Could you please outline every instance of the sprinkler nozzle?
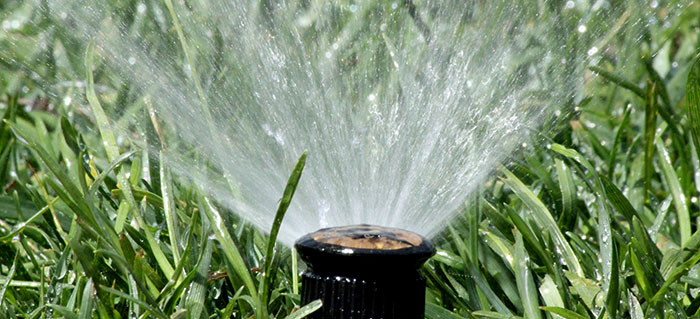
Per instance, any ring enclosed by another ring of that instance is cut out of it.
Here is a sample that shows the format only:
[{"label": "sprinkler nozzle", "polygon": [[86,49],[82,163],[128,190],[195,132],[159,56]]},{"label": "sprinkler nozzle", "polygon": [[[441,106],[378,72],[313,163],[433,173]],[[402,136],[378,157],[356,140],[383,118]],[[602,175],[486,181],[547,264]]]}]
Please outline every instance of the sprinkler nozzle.
[{"label": "sprinkler nozzle", "polygon": [[296,241],[295,247],[308,269],[302,274],[302,303],[307,303],[320,298],[324,305],[316,312],[309,316],[313,319],[396,319],[424,318],[425,298],[425,280],[420,274],[419,270],[423,263],[436,252],[429,240],[417,234],[404,230],[363,224],[359,225],[325,228],[306,235]]}]

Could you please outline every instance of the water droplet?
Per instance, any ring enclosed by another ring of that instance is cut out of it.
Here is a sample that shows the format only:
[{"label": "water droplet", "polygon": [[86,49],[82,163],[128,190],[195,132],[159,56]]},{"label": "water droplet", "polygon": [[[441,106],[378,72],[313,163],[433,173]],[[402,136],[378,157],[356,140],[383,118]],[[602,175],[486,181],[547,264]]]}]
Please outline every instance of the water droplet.
[{"label": "water droplet", "polygon": [[584,25],[579,25],[577,29],[579,33],[585,33],[587,31],[587,27]]},{"label": "water droplet", "polygon": [[594,55],[599,52],[597,51],[600,50],[596,47],[593,47],[587,51],[588,56],[590,56]]},{"label": "water droplet", "polygon": [[71,104],[72,100],[73,99],[69,96],[66,96],[63,101],[63,102],[65,106],[69,106]]},{"label": "water droplet", "polygon": [[398,8],[398,4],[395,2],[394,1],[391,5],[391,8],[395,10],[396,9]]},{"label": "water droplet", "polygon": [[324,199],[323,199],[318,202],[319,225],[323,228],[330,226],[327,220],[327,215],[330,210],[330,203]]},{"label": "water droplet", "polygon": [[566,9],[570,9],[574,8],[575,4],[574,1],[567,1],[564,8]]},{"label": "water droplet", "polygon": [[285,143],[284,136],[280,130],[278,130],[274,135],[274,137],[277,143],[281,145],[285,145]]},{"label": "water droplet", "polygon": [[328,51],[325,53],[325,57],[329,59],[333,56],[332,55],[330,51]]},{"label": "water droplet", "polygon": [[352,3],[349,7],[349,10],[353,13],[355,13],[357,10],[357,5],[353,4]]},{"label": "water droplet", "polygon": [[376,97],[374,94],[370,94],[368,97],[368,100],[371,102],[375,101]]},{"label": "water droplet", "polygon": [[134,65],[136,63],[136,59],[134,57],[130,57],[128,58],[128,62],[130,65]]},{"label": "water droplet", "polygon": [[145,12],[147,8],[145,4],[141,3],[140,4],[139,3],[137,7],[137,11],[140,15],[141,14]]}]

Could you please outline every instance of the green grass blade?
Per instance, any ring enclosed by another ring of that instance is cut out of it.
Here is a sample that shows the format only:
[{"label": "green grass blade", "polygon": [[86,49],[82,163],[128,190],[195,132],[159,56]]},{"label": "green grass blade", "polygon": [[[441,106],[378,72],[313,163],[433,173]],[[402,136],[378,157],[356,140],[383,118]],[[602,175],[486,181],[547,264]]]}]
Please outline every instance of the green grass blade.
[{"label": "green grass blade", "polygon": [[676,209],[681,238],[680,246],[683,247],[690,238],[691,236],[691,223],[687,200],[681,186],[680,182],[671,162],[670,156],[661,139],[657,138],[655,143],[659,157],[659,161],[661,168],[661,172],[670,190],[673,200],[673,204]]},{"label": "green grass blade", "polygon": [[[205,300],[207,293],[207,278],[212,257],[212,245],[204,242],[205,246],[202,251],[202,255],[195,271],[197,274],[189,287],[187,295],[185,299],[185,306],[188,310],[187,317],[191,319],[199,319],[205,307]],[[208,227],[203,227],[207,230],[208,230]]]},{"label": "green grass blade", "polygon": [[512,315],[512,313],[506,306],[501,299],[493,290],[482,274],[472,262],[467,265],[472,280],[474,281],[486,298],[487,301],[492,305],[494,309],[501,313],[506,314]]},{"label": "green grass blade", "polygon": [[585,277],[582,268],[573,250],[559,229],[557,224],[549,211],[536,195],[512,173],[508,170],[504,168],[502,170],[507,177],[503,180],[505,184],[509,186],[514,192],[532,212],[539,226],[550,233],[564,260],[569,269],[581,277]]},{"label": "green grass blade", "polygon": [[665,295],[671,285],[676,284],[681,277],[689,272],[691,268],[697,264],[700,260],[700,253],[697,253],[688,260],[673,268],[663,284],[659,290],[655,293],[653,297],[650,301],[652,305],[657,303],[662,302]]},{"label": "green grass blade", "polygon": [[166,154],[165,149],[161,150],[159,158],[160,165],[161,192],[163,199],[163,209],[168,229],[171,250],[173,255],[174,264],[178,264],[181,259],[179,241],[180,243],[180,232],[177,223],[176,209],[174,196],[172,193],[173,185],[170,173],[165,162]]},{"label": "green grass blade", "polygon": [[620,271],[619,267],[620,265],[617,247],[613,245],[612,250],[612,255],[610,267],[610,271],[608,288],[605,297],[605,301],[607,313],[611,318],[617,318],[617,314],[620,302]]},{"label": "green grass blade", "polygon": [[11,266],[7,275],[4,279],[4,283],[0,289],[0,307],[4,306],[3,305],[3,301],[5,300],[5,294],[15,274],[16,268],[17,262],[18,264],[19,255],[19,251],[17,251],[13,260],[12,266]]},{"label": "green grass blade", "polygon": [[59,198],[57,197],[49,203],[51,204],[44,207],[28,219],[27,220],[17,224],[15,224],[10,232],[0,238],[0,242],[8,241],[18,234],[23,231],[26,226],[30,224],[49,210],[50,207],[57,202]]},{"label": "green grass blade", "polygon": [[79,318],[82,319],[92,318],[92,312],[94,304],[94,294],[95,292],[93,282],[91,277],[86,284],[83,290],[80,307]]},{"label": "green grass blade", "polygon": [[219,212],[209,200],[209,199],[200,195],[200,202],[201,208],[209,220],[217,239],[223,247],[223,252],[225,256],[234,269],[236,274],[242,279],[246,288],[255,302],[255,304],[260,304],[257,290],[251,275],[239,251],[234,242],[233,238],[228,231]]},{"label": "green grass blade", "polygon": [[559,226],[567,225],[570,220],[575,220],[576,218],[574,209],[576,198],[576,189],[571,171],[564,162],[558,159],[555,159],[555,166],[557,174],[557,177],[562,197],[562,212],[558,222]]},{"label": "green grass blade", "polygon": [[540,307],[542,310],[547,311],[567,319],[588,319],[588,317],[582,315],[570,310],[564,308],[558,307]]},{"label": "green grass blade", "polygon": [[[94,40],[89,43],[86,55],[85,62],[87,79],[86,96],[97,122],[106,152],[109,160],[113,162],[120,157],[119,151],[111,125],[98,99],[94,88],[93,67],[94,45]],[[137,210],[133,215],[146,236],[147,240],[161,271],[169,278],[172,277],[174,269],[160,247],[138,210],[139,206],[134,198],[129,181],[124,172],[120,170],[117,174],[118,183],[131,210]],[[114,225],[115,232],[119,233],[123,230],[124,220],[120,217]]]},{"label": "green grass blade", "polygon": [[612,286],[613,290],[610,290],[611,285],[617,285],[613,281],[618,279],[612,277],[616,270],[612,269],[615,263],[614,258],[613,235],[611,227],[611,218],[612,214],[608,205],[609,199],[601,178],[591,163],[583,158],[576,150],[569,149],[559,144],[553,144],[551,148],[552,150],[569,158],[577,162],[586,168],[593,179],[594,183],[592,191],[597,195],[596,198],[598,202],[598,220],[597,231],[601,264],[603,279],[602,287],[606,294],[612,293],[616,293],[616,287]]},{"label": "green grass blade", "polygon": [[628,290],[628,299],[629,315],[630,319],[644,319],[644,313],[642,308],[639,302],[632,292]]},{"label": "green grass blade", "polygon": [[87,193],[89,196],[93,196],[106,177],[117,167],[123,163],[133,155],[137,151],[132,151],[120,155],[119,157],[114,160],[106,167],[104,169],[93,182],[90,186]]},{"label": "green grass blade", "polygon": [[68,199],[76,204],[75,208],[75,213],[88,221],[96,227],[97,223],[90,209],[84,201],[82,200],[83,196],[79,189],[61,168],[59,164],[54,160],[40,143],[34,138],[32,134],[15,123],[6,122],[18,138],[29,146],[38,155],[40,159],[57,179],[61,184],[62,188],[65,189],[66,195],[70,195]]},{"label": "green grass blade", "polygon": [[534,251],[539,258],[541,262],[546,268],[549,273],[553,273],[553,262],[550,255],[548,253],[544,248],[542,243],[540,242],[524,220],[516,213],[510,210],[509,209],[508,213],[513,225],[519,231],[527,245],[528,249]]},{"label": "green grass blade", "polygon": [[639,218],[637,211],[634,208],[629,201],[624,195],[620,189],[611,182],[607,177],[603,175],[599,175],[603,187],[612,206],[629,221],[630,221],[635,217]]},{"label": "green grass blade", "polygon": [[688,75],[686,90],[686,99],[688,111],[689,124],[692,140],[699,159],[700,157],[700,58],[697,58]]},{"label": "green grass blade", "polygon": [[641,97],[645,96],[642,88],[621,76],[608,71],[600,67],[596,66],[590,66],[589,69],[594,72],[602,76],[608,80],[620,86],[629,90],[637,95]]},{"label": "green grass blade", "polygon": [[299,280],[298,261],[298,254],[296,250],[292,248],[292,293],[295,294],[299,294]]},{"label": "green grass blade", "polygon": [[514,250],[514,269],[518,289],[523,305],[525,318],[532,319],[542,319],[541,312],[539,308],[539,295],[529,266],[530,260],[523,243],[523,237],[517,232]]},{"label": "green grass blade", "polygon": [[656,134],[656,117],[657,113],[656,96],[656,88],[654,84],[649,83],[645,97],[645,109],[644,154],[644,201],[646,204],[649,200],[649,194],[651,187],[652,176],[654,172],[653,161],[655,136]]},{"label": "green grass blade", "polygon": [[617,161],[617,154],[623,134],[621,134],[625,131],[625,127],[629,125],[632,106],[627,106],[624,112],[623,119],[617,129],[615,135],[612,148],[608,160],[608,179],[614,179],[614,174],[615,168]]},{"label": "green grass blade", "polygon": [[285,319],[299,319],[304,318],[311,314],[322,307],[322,301],[320,300],[315,300],[302,307],[296,311],[285,317]]},{"label": "green grass blade", "polygon": [[47,306],[63,316],[64,318],[69,319],[79,319],[79,317],[71,307],[67,307],[53,304],[48,304]]},{"label": "green grass blade", "polygon": [[[464,319],[464,317],[458,315],[431,302],[426,302],[425,313],[425,318],[430,319]],[[473,313],[477,315],[477,312]],[[471,315],[470,318],[474,318]]]},{"label": "green grass blade", "polygon": [[307,152],[305,151],[300,157],[290,177],[284,190],[283,195],[278,207],[269,236],[265,258],[263,277],[263,281],[260,293],[261,294],[260,298],[263,304],[262,307],[267,307],[267,303],[270,291],[268,290],[272,280],[271,268],[274,257],[276,241],[284,216],[290,204],[303,171],[306,162]]},{"label": "green grass blade", "polygon": [[[96,94],[93,74],[94,62],[94,39],[88,46],[85,59],[86,75],[87,80],[86,93],[86,97],[94,115],[101,135],[104,147],[106,151],[108,160],[111,162],[115,161],[120,155],[115,136],[108,118],[102,107]],[[130,185],[124,173],[119,171],[117,175],[119,185],[123,192],[128,203],[132,210],[136,210],[138,206],[132,194]],[[120,218],[114,226],[115,232],[120,233],[123,228],[124,220]],[[141,227],[145,226],[142,222]]]},{"label": "green grass blade", "polygon": [[158,318],[165,319],[169,318],[164,314],[157,308],[154,307],[143,301],[121,291],[108,287],[100,285],[97,288],[102,291],[112,294],[130,301],[136,303],[145,308],[154,316]]},{"label": "green grass blade", "polygon": [[630,249],[630,258],[634,275],[636,279],[639,289],[647,300],[651,299],[653,295],[651,284],[649,278],[646,274],[643,267],[641,262],[634,251]]}]

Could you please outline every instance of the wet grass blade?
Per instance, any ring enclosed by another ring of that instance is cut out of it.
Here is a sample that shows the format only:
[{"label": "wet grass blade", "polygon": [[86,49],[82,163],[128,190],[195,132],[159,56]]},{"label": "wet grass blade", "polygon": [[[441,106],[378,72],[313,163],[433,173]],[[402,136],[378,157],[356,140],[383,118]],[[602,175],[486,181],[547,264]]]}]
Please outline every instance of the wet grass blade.
[{"label": "wet grass blade", "polygon": [[608,161],[608,179],[612,180],[614,176],[615,167],[617,160],[617,153],[620,146],[620,142],[622,138],[625,127],[629,124],[632,107],[628,106],[625,110],[622,121],[617,129]]},{"label": "wet grass blade", "polygon": [[661,173],[669,188],[673,199],[673,204],[676,209],[681,238],[680,245],[683,248],[685,244],[690,238],[691,234],[691,224],[690,215],[686,198],[677,175],[671,162],[670,156],[661,139],[657,138],[655,143],[659,157],[659,163],[661,167]]},{"label": "wet grass blade", "polygon": [[647,276],[643,266],[637,255],[634,250],[630,249],[630,258],[634,275],[637,281],[637,285],[646,299],[649,300],[653,297],[652,287],[648,276]]},{"label": "wet grass blade", "polygon": [[[425,313],[425,318],[432,319],[464,319],[464,317],[458,315],[431,302],[426,302]],[[478,316],[479,311],[473,313]],[[469,318],[474,318],[473,316],[469,316]]]},{"label": "wet grass blade", "polygon": [[689,272],[691,268],[697,264],[700,260],[700,253],[697,253],[691,257],[691,258],[677,266],[673,268],[663,284],[659,289],[653,296],[649,302],[653,305],[662,302],[665,295],[671,285],[676,284],[681,277]]},{"label": "wet grass blade", "polygon": [[[187,317],[193,319],[200,318],[205,305],[205,300],[207,292],[207,278],[212,257],[212,245],[205,242],[202,250],[202,254],[196,269],[191,271],[198,273],[197,274],[187,290],[188,292],[185,299],[185,308],[188,309]],[[206,231],[202,233],[208,233],[208,227],[203,227]]]},{"label": "wet grass blade", "polygon": [[648,204],[649,198],[649,194],[651,187],[652,176],[654,172],[653,161],[655,136],[656,132],[656,117],[657,113],[656,96],[656,86],[649,81],[645,99],[645,108],[644,153],[644,202]]},{"label": "wet grass blade", "polygon": [[178,264],[181,258],[179,242],[180,238],[180,232],[177,223],[176,209],[174,195],[172,195],[173,185],[170,173],[165,162],[167,152],[163,149],[159,154],[160,168],[161,192],[163,199],[163,209],[168,229],[171,250],[173,255],[174,264]]},{"label": "wet grass blade", "polygon": [[3,303],[5,299],[5,294],[11,282],[14,277],[19,257],[19,251],[17,251],[13,260],[12,266],[11,266],[7,275],[4,279],[4,283],[0,289],[0,309],[2,309]]},{"label": "wet grass blade", "polygon": [[261,305],[258,297],[258,293],[252,277],[238,248],[235,244],[233,238],[227,230],[220,212],[214,206],[209,199],[200,195],[199,200],[202,211],[204,212],[213,228],[213,231],[217,239],[223,247],[223,251],[224,255],[233,268],[235,273],[241,278],[254,301],[255,305]]},{"label": "wet grass blade", "polygon": [[322,301],[320,300],[315,300],[302,307],[296,311],[285,317],[285,319],[299,319],[304,318],[311,314],[322,307]]},{"label": "wet grass blade", "polygon": [[608,71],[600,67],[596,66],[590,66],[589,69],[594,72],[602,76],[608,80],[620,86],[629,90],[634,93],[640,97],[644,97],[645,95],[643,89],[629,80],[621,76]]},{"label": "wet grass blade", "polygon": [[541,312],[539,308],[539,294],[534,282],[532,274],[529,266],[530,260],[525,249],[522,237],[519,232],[516,236],[516,240],[514,250],[514,269],[518,289],[523,305],[525,318],[534,319],[542,319]]},{"label": "wet grass blade", "polygon": [[637,211],[634,208],[618,187],[613,184],[608,178],[603,175],[599,175],[601,179],[603,187],[608,196],[609,201],[616,210],[621,214],[630,222],[635,217],[639,218]]},{"label": "wet grass blade", "polygon": [[595,193],[598,206],[598,215],[597,232],[599,248],[599,257],[601,260],[601,267],[603,278],[602,288],[606,295],[606,299],[610,294],[617,295],[618,283],[618,278],[613,278],[619,271],[618,267],[619,263],[615,261],[614,248],[614,239],[611,224],[612,213],[609,206],[609,199],[601,177],[591,163],[582,157],[576,150],[567,148],[559,144],[553,144],[551,148],[552,150],[573,160],[587,169],[587,173],[594,182],[591,186],[591,191]]},{"label": "wet grass blade", "polygon": [[[97,122],[109,162],[113,162],[120,157],[120,155],[115,136],[108,118],[97,97],[94,87],[93,69],[94,43],[93,39],[88,47],[85,59],[86,73],[87,79],[86,96]],[[127,203],[141,229],[145,234],[146,238],[160,269],[164,274],[168,278],[172,277],[174,269],[167,258],[140,214],[138,205],[131,191],[131,185],[124,171],[118,170],[117,175],[118,183],[123,193]],[[114,231],[120,233],[123,229],[124,218],[118,218],[114,226]]]},{"label": "wet grass blade", "polygon": [[106,177],[117,167],[123,163],[133,155],[137,151],[133,151],[122,154],[108,165],[92,183],[89,188],[87,193],[89,196],[93,196]]},{"label": "wet grass blade", "polygon": [[502,171],[507,176],[503,180],[532,212],[540,227],[550,233],[561,254],[570,270],[577,274],[578,276],[583,277],[584,273],[573,250],[563,235],[548,209],[530,189],[512,173],[503,167]]},{"label": "wet grass blade", "polygon": [[264,307],[267,307],[267,303],[269,296],[270,290],[269,288],[273,278],[271,273],[273,260],[275,256],[275,247],[278,234],[284,217],[293,197],[305,165],[307,156],[306,150],[300,157],[292,172],[285,188],[275,216],[268,240],[265,258],[263,277],[263,282],[261,286],[260,297]]},{"label": "wet grass blade", "polygon": [[589,318],[570,310],[564,308],[558,307],[540,307],[542,310],[547,311],[567,319],[589,319]]},{"label": "wet grass blade", "polygon": [[612,256],[611,260],[609,282],[607,291],[605,297],[605,301],[607,313],[610,318],[617,318],[617,314],[620,302],[620,285],[619,266],[620,266],[617,246],[613,245],[612,248]]},{"label": "wet grass blade", "polygon": [[[34,135],[15,123],[6,122],[18,138],[19,138],[28,145],[30,149],[36,153],[41,161],[57,179],[60,185],[49,178],[44,180],[50,185],[54,185],[54,189],[64,203],[69,205],[75,214],[81,218],[91,227],[96,230],[101,228],[95,216],[89,206],[89,203],[83,200],[83,195],[77,186],[73,182],[73,180],[65,173],[61,167],[49,154],[45,149],[34,137]],[[108,231],[105,235],[110,235]]]},{"label": "wet grass blade", "polygon": [[571,171],[564,162],[558,159],[555,159],[555,166],[561,194],[562,202],[562,211],[558,223],[559,227],[564,226],[569,224],[569,221],[574,221],[576,218],[574,208],[576,197],[576,191],[573,178]]},{"label": "wet grass blade", "polygon": [[0,242],[8,241],[18,234],[24,230],[26,226],[30,224],[49,210],[50,206],[54,204],[59,200],[58,196],[51,201],[49,205],[46,206],[40,210],[28,219],[20,223],[14,225],[10,231],[10,232],[1,237],[0,238]]},{"label": "wet grass blade", "polygon": [[[108,160],[112,162],[120,156],[115,136],[108,118],[101,105],[94,89],[94,79],[93,75],[94,63],[94,39],[88,46],[85,59],[86,75],[87,80],[86,93],[86,97],[91,108],[99,129]],[[138,206],[132,194],[130,185],[123,172],[118,171],[117,176],[120,187],[124,193],[131,210],[136,210]],[[123,228],[124,218],[118,218],[114,228],[117,233],[121,232]]]},{"label": "wet grass blade", "polygon": [[121,291],[108,287],[100,285],[97,288],[102,291],[112,294],[130,301],[131,302],[136,303],[148,310],[152,315],[158,318],[165,319],[169,318],[163,314],[160,310],[154,307],[143,301]]},{"label": "wet grass blade", "polygon": [[697,58],[688,75],[686,90],[686,100],[688,111],[689,124],[692,140],[699,159],[700,157],[700,58]]},{"label": "wet grass blade", "polygon": [[644,319],[644,313],[641,306],[639,302],[632,292],[630,290],[628,293],[628,297],[629,315],[630,319]]},{"label": "wet grass blade", "polygon": [[82,319],[92,318],[93,305],[94,301],[93,296],[95,292],[94,288],[95,288],[91,277],[86,284],[83,290],[80,308],[79,318]]}]

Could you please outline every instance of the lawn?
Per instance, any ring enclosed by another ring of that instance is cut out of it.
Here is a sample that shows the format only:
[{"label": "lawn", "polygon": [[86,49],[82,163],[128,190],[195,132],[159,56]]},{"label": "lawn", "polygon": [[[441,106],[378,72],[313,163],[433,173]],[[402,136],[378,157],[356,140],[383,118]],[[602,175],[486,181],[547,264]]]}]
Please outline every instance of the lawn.
[{"label": "lawn", "polygon": [[[0,1],[0,299],[0,318],[303,318],[321,305],[300,305],[300,272],[305,267],[293,251],[268,239],[269,229],[257,229],[220,205],[206,193],[175,175],[164,163],[165,151],[140,146],[114,127],[102,108],[124,109],[145,103],[136,83],[114,80],[116,70],[101,65],[89,41],[73,35],[59,15],[52,13],[50,0],[22,1]],[[684,4],[665,27],[644,26],[640,37],[622,36],[609,39],[619,51],[608,50],[594,63],[586,64],[581,98],[562,102],[560,118],[548,123],[495,171],[476,192],[469,195],[462,212],[433,240],[439,252],[421,269],[427,280],[426,318],[690,318],[700,316],[700,78],[700,4],[691,1],[654,1],[659,16],[677,4]],[[152,30],[154,50],[180,50],[185,42],[168,14],[173,2],[108,1],[102,8],[118,19]],[[166,16],[160,21],[136,17],[138,10],[152,10]],[[194,101],[206,84],[192,83]],[[299,176],[303,163],[295,173],[289,170],[291,185]],[[425,1],[404,1],[419,8]],[[392,6],[390,1],[378,1],[378,6]],[[363,65],[347,66],[354,73]],[[407,14],[406,23],[417,23]],[[148,128],[161,135],[158,126]]]}]

